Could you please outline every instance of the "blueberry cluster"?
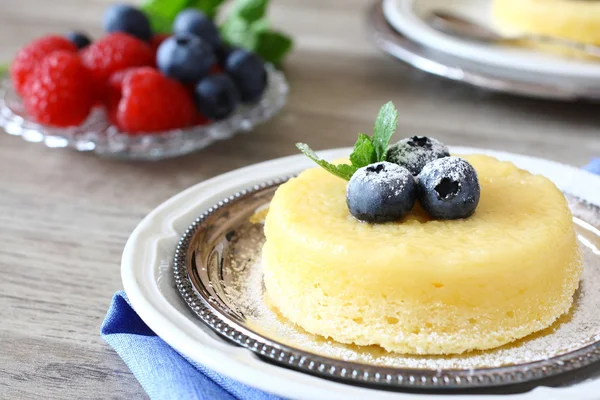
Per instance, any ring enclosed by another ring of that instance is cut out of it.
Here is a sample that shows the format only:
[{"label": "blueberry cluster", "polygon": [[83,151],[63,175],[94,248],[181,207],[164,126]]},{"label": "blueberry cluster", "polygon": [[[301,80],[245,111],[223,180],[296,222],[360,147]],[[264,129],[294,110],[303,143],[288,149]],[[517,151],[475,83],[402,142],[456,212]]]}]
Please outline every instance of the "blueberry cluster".
[{"label": "blueberry cluster", "polygon": [[[195,103],[199,112],[209,119],[218,120],[228,117],[241,103],[251,103],[260,99],[267,85],[267,74],[264,62],[255,54],[243,49],[230,47],[222,41],[217,27],[212,19],[196,9],[185,9],[176,16],[172,29],[174,35],[161,42],[156,54],[156,65],[163,74],[186,85],[193,87]],[[104,15],[104,29],[108,32],[124,32],[145,41],[150,41],[153,35],[148,19],[144,13],[137,8],[126,5],[118,4],[109,8]],[[85,38],[73,37],[80,45],[85,45]]]},{"label": "blueberry cluster", "polygon": [[347,186],[347,204],[352,215],[360,220],[368,222],[384,222],[398,220],[408,213],[418,200],[425,211],[432,217],[438,219],[454,219],[467,218],[474,213],[480,198],[480,189],[477,174],[472,165],[462,158],[450,156],[447,147],[433,138],[416,136],[400,141],[388,149],[386,162],[375,163],[359,169],[354,173]]}]

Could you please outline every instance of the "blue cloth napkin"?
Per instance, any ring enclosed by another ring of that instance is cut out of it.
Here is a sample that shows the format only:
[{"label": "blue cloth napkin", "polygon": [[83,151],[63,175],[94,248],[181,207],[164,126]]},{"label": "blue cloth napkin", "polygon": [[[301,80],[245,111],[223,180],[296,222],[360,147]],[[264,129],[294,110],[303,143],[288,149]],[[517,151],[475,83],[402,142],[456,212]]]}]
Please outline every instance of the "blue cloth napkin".
[{"label": "blue cloth napkin", "polygon": [[[124,291],[115,294],[101,329],[101,337],[119,354],[152,400],[182,399],[189,400],[279,400],[279,397],[262,392],[220,375],[186,358],[174,350],[153,332],[141,319],[132,308]],[[591,161],[584,169],[600,175],[600,157]]]},{"label": "blue cloth napkin", "polygon": [[101,336],[118,354],[127,365],[152,400],[275,400],[282,399],[276,396],[262,392],[220,375],[211,370],[184,357],[173,349],[152,331],[135,312],[131,306],[125,292],[119,291],[114,296],[110,307],[101,328]]}]

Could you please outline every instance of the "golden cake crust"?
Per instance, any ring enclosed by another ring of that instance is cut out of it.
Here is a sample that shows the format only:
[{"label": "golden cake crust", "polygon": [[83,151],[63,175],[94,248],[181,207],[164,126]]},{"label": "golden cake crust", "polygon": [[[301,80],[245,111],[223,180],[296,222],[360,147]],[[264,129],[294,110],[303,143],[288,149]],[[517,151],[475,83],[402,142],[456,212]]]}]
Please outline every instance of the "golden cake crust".
[{"label": "golden cake crust", "polygon": [[475,214],[468,219],[451,221],[432,221],[418,207],[402,221],[383,224],[368,224],[357,221],[349,213],[345,204],[346,182],[320,169],[309,169],[280,187],[274,197],[266,221],[265,232],[267,240],[263,250],[265,281],[268,296],[284,316],[310,332],[332,338],[340,342],[362,345],[379,345],[390,351],[415,354],[446,354],[497,347],[547,327],[569,309],[581,275],[581,266],[571,215],[563,195],[548,179],[521,171],[513,165],[484,156],[466,157],[477,170],[481,186],[481,199]]}]

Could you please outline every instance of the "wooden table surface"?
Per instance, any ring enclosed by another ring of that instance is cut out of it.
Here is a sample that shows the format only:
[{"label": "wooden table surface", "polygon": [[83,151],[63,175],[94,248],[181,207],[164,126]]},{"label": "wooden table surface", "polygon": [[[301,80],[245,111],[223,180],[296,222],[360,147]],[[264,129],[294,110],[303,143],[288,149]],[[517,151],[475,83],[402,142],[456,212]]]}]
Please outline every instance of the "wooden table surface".
[{"label": "wooden table surface", "polygon": [[[600,153],[599,105],[547,102],[490,94],[418,73],[375,50],[367,40],[364,19],[370,0],[273,0],[271,14],[275,25],[283,27],[297,38],[297,47],[285,66],[291,85],[290,101],[280,116],[250,134],[213,145],[210,149],[177,159],[153,163],[119,162],[66,150],[52,150],[2,133],[0,140],[0,399],[105,399],[146,398],[145,393],[119,357],[99,338],[99,329],[113,293],[122,288],[119,271],[121,251],[131,231],[146,214],[169,197],[198,182],[233,169],[296,152],[293,143],[302,139],[318,149],[350,145],[358,131],[369,131],[378,107],[392,99],[400,110],[400,135],[432,135],[452,145],[478,146],[540,156],[579,166]],[[9,60],[21,45],[42,34],[78,29],[99,35],[101,14],[111,0],[0,0],[0,60]]]}]

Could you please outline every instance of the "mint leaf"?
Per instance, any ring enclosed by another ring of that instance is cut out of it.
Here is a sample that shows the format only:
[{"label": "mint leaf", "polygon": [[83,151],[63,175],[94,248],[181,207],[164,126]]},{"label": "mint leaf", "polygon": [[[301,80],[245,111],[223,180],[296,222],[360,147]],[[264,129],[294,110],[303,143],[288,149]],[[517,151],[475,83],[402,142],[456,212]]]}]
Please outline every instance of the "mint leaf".
[{"label": "mint leaf", "polygon": [[172,24],[177,14],[189,5],[189,0],[146,0],[140,5],[140,9],[147,15],[149,19],[154,32],[165,33],[170,33],[172,29]]},{"label": "mint leaf", "polygon": [[282,33],[275,31],[263,31],[258,34],[257,42],[255,52],[259,55],[266,61],[276,65],[280,65],[285,56],[291,49],[293,45],[292,39],[288,36]]},{"label": "mint leaf", "polygon": [[250,23],[263,18],[265,16],[267,7],[268,7],[269,0],[237,0],[231,12],[230,16],[240,17]]},{"label": "mint leaf", "polygon": [[188,0],[189,4],[186,6],[189,8],[194,8],[199,10],[205,13],[210,18],[214,19],[218,11],[220,6],[224,3],[224,0]]},{"label": "mint leaf", "polygon": [[8,72],[9,68],[9,64],[0,64],[0,78],[4,77]]},{"label": "mint leaf", "polygon": [[375,149],[377,161],[385,161],[387,149],[391,138],[397,128],[398,118],[398,113],[393,103],[389,102],[381,107],[376,120],[374,128],[374,132],[372,141]]},{"label": "mint leaf", "polygon": [[220,31],[222,38],[226,43],[244,48],[251,51],[256,47],[257,39],[257,34],[252,31],[250,23],[244,19],[239,17],[234,17],[232,18],[228,18],[226,22],[221,26]]},{"label": "mint leaf", "polygon": [[357,169],[368,165],[372,163],[376,162],[376,156],[375,149],[372,142],[371,138],[367,135],[360,132],[358,138],[354,146],[353,152],[350,155],[350,160],[353,166]]},{"label": "mint leaf", "polygon": [[356,171],[357,168],[352,165],[342,164],[336,165],[328,162],[319,158],[317,154],[306,144],[302,143],[297,143],[296,146],[301,152],[320,166],[329,172],[345,180],[349,180]]}]

